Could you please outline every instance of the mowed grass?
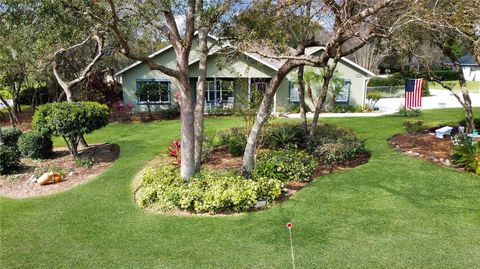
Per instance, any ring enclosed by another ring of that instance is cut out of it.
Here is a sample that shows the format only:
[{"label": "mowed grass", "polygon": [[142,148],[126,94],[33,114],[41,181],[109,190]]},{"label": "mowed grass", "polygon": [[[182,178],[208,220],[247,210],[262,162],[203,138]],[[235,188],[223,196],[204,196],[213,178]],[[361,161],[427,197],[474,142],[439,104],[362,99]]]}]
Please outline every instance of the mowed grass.
[{"label": "mowed grass", "polygon": [[[480,92],[480,82],[478,81],[467,81],[467,89],[472,92]],[[446,81],[443,83],[445,83],[453,87],[454,90],[460,90],[459,82],[457,81]],[[429,84],[429,88],[432,89],[437,89],[442,90],[444,89],[441,85],[436,82],[432,81],[430,81]]]},{"label": "mowed grass", "polygon": [[[165,216],[146,213],[133,203],[132,181],[136,173],[150,160],[165,151],[171,140],[179,137],[179,120],[144,124],[112,124],[86,138],[91,143],[109,142],[120,145],[121,155],[112,167],[92,181],[61,193],[47,197],[21,200],[0,199],[1,207],[1,268],[291,268],[289,240],[286,223],[293,222],[293,237],[297,268],[480,268],[480,177],[433,164],[394,151],[386,142],[392,135],[403,132],[402,122],[407,119],[398,117],[381,117],[377,118],[341,118],[321,120],[352,128],[365,140],[372,157],[369,163],[353,169],[334,173],[317,179],[299,192],[294,198],[267,210],[235,216],[211,217],[185,217]],[[420,118],[430,122],[454,122],[462,117],[462,110],[428,110]],[[206,121],[207,132],[242,124],[237,118],[212,118]]]}]

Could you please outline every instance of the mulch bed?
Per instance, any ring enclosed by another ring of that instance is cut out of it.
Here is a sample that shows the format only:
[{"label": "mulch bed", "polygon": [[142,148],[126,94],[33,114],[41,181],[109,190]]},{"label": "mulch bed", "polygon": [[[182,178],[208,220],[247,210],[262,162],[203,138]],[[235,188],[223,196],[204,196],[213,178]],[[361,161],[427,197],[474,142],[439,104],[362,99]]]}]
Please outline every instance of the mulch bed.
[{"label": "mulch bed", "polygon": [[452,163],[451,159],[452,152],[452,148],[450,136],[446,136],[442,139],[436,138],[434,133],[426,133],[424,134],[403,134],[394,136],[390,139],[389,143],[398,150],[412,156],[424,159],[428,161],[457,169],[457,170],[465,172],[466,170]]},{"label": "mulch bed", "polygon": [[[99,144],[95,145],[90,145],[88,148],[79,150],[79,158],[93,158],[95,162],[94,166],[89,168],[78,166],[75,161],[66,148],[55,148],[53,155],[50,159],[44,160],[33,160],[25,158],[21,160],[23,166],[20,172],[16,174],[0,176],[0,195],[13,198],[22,198],[47,195],[65,190],[82,183],[86,182],[102,172],[107,168],[118,158],[120,151],[119,147],[114,144]],[[67,174],[60,183],[55,184],[53,183],[42,186],[35,182],[32,183],[33,179],[39,177],[41,173],[46,172],[52,168],[62,170]]]}]

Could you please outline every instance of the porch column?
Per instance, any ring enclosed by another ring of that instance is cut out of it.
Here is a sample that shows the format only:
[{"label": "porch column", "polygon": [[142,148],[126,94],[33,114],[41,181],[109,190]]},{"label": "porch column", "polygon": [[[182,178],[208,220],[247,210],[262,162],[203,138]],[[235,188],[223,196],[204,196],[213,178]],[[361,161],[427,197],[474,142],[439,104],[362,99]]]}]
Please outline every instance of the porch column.
[{"label": "porch column", "polygon": [[215,98],[214,103],[214,107],[217,107],[217,80],[215,75],[214,80],[214,100]]},{"label": "porch column", "polygon": [[250,107],[251,97],[251,78],[249,75],[248,80],[248,98],[247,102],[249,108]]},{"label": "porch column", "polygon": [[276,113],[277,103],[277,94],[275,92],[274,98],[273,111],[274,115]]}]

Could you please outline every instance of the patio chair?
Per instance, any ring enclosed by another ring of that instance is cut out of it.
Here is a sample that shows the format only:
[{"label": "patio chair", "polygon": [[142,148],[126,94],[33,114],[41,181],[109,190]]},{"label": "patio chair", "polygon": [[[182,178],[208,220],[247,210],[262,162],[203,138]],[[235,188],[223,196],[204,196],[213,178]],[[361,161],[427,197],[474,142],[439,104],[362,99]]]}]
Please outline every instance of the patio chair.
[{"label": "patio chair", "polygon": [[224,108],[229,109],[233,109],[234,105],[234,97],[228,97],[227,102],[224,106]]},{"label": "patio chair", "polygon": [[212,107],[212,103],[207,102],[207,101],[205,98],[204,105],[204,114],[208,114],[211,111]]}]

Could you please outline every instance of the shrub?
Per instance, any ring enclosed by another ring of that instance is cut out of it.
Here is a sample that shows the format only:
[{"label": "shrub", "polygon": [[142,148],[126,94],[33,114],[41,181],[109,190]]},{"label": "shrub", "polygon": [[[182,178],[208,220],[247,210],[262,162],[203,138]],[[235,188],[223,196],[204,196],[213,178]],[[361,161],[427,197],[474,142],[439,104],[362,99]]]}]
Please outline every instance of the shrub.
[{"label": "shrub", "polygon": [[16,170],[20,167],[20,154],[15,148],[2,144],[0,144],[0,175],[7,174],[12,172]]},{"label": "shrub", "polygon": [[21,153],[24,157],[36,159],[43,159],[48,158],[51,153],[53,148],[53,144],[52,140],[50,136],[40,134],[35,132],[33,132],[24,134],[19,138],[18,143],[18,148]]},{"label": "shrub", "polygon": [[[478,118],[474,118],[474,122],[475,126],[476,129],[480,129],[480,117],[476,117]],[[466,123],[466,119],[464,119],[460,121],[457,123],[461,126],[465,126],[467,125]]]},{"label": "shrub", "polygon": [[364,142],[356,137],[356,136],[352,134],[350,135],[344,136],[334,141],[328,141],[324,143],[317,146],[313,152],[313,155],[316,157],[331,170],[332,170],[335,165],[343,164],[347,162],[356,158],[360,153],[364,153],[365,149]]},{"label": "shrub", "polygon": [[8,147],[10,147],[14,149],[17,149],[17,144],[18,140],[22,133],[18,128],[12,127],[8,127],[6,128],[0,128],[0,144],[2,144]]},{"label": "shrub", "polygon": [[401,105],[396,113],[397,115],[405,117],[417,117],[422,114],[420,109],[408,108],[402,105]]},{"label": "shrub", "polygon": [[426,128],[423,121],[408,121],[404,122],[404,127],[408,134],[417,134],[425,132]]},{"label": "shrub", "polygon": [[244,129],[238,128],[233,128],[221,131],[216,134],[214,144],[218,146],[222,145],[226,145],[230,153],[235,157],[243,155],[246,145],[246,135]]},{"label": "shrub", "polygon": [[457,141],[456,145],[453,145],[453,150],[452,159],[453,163],[454,163],[465,168],[466,170],[475,172],[476,174],[480,175],[480,146],[478,141],[476,141],[469,137],[464,135],[457,135],[455,140]]},{"label": "shrub", "polygon": [[79,159],[78,159],[75,161],[76,165],[81,167],[88,168],[92,168],[95,164],[96,163],[94,159],[92,158],[84,157]]},{"label": "shrub", "polygon": [[107,125],[108,123],[109,111],[107,106],[92,102],[83,102],[69,103],[64,102],[60,103],[50,103],[38,107],[33,117],[32,126],[36,131],[44,135],[49,135],[62,136],[66,142],[72,155],[76,158],[79,155],[77,149],[80,138],[85,134],[90,133]]},{"label": "shrub", "polygon": [[192,178],[187,182],[179,176],[178,168],[174,166],[163,166],[156,168],[151,168],[146,171],[143,177],[142,186],[142,191],[139,197],[141,205],[145,207],[154,207],[163,210],[181,209],[197,213],[208,212],[213,213],[228,210],[239,211],[243,211],[253,207],[260,198],[268,202],[272,201],[280,195],[282,186],[281,182],[277,180],[261,178],[254,180],[236,176],[215,176],[211,174],[199,174]]},{"label": "shrub", "polygon": [[285,181],[305,181],[309,180],[317,166],[317,162],[314,157],[307,153],[296,149],[282,149],[278,150],[273,150],[262,153],[258,157],[256,167],[253,173],[254,177],[263,177]]},{"label": "shrub", "polygon": [[288,112],[293,113],[300,113],[300,107],[298,103],[294,103],[290,105],[288,111]]},{"label": "shrub", "polygon": [[334,125],[325,124],[317,127],[314,136],[310,137],[307,143],[307,151],[319,159],[319,161],[326,165],[331,169],[336,165],[341,164],[354,159],[361,153],[366,152],[365,148],[364,141],[358,138],[352,131],[334,126]]},{"label": "shrub", "polygon": [[368,95],[367,96],[368,104],[371,109],[374,109],[379,100],[381,99],[382,95],[380,92],[370,92],[366,94]]},{"label": "shrub", "polygon": [[299,125],[295,124],[276,124],[278,125],[273,125],[267,128],[265,136],[266,144],[269,148],[275,149],[279,148],[296,147],[301,147],[302,141],[303,143],[304,137],[303,132]]}]

